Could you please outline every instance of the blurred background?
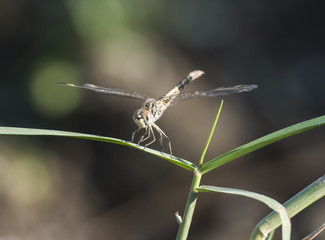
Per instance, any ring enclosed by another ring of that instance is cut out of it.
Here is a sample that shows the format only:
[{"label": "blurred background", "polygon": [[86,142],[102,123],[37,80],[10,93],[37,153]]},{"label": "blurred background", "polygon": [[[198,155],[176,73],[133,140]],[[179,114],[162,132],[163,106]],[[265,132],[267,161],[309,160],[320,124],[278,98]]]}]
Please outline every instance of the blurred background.
[{"label": "blurred background", "polygon": [[[206,1],[82,0],[41,1],[31,0],[1,0],[0,7],[0,125],[5,126],[53,129],[95,134],[129,140],[136,127],[132,120],[132,114],[143,102],[135,100],[109,96],[55,84],[61,82],[80,84],[87,82],[105,87],[134,90],[153,97],[159,97],[171,89],[190,71],[199,69],[207,73],[184,90],[189,91],[242,84],[257,84],[259,88],[251,92],[226,97],[221,116],[205,161],[276,130],[325,114],[325,60],[324,3],[320,1]],[[141,151],[111,144],[58,137],[0,136],[0,239],[47,239],[174,239],[178,228],[174,215],[177,210],[183,214],[192,174],[165,161]],[[239,188],[258,192],[284,202],[324,174],[325,147],[323,127],[290,138],[257,151],[211,172],[203,177],[203,184]],[[270,210],[261,203],[241,197],[218,194],[200,194],[190,233],[189,239],[248,239],[253,228]],[[171,139],[174,154],[197,164],[220,103],[220,98],[190,100],[170,108],[157,123]],[[324,222],[325,202],[323,198],[293,219],[293,239],[301,239]],[[159,150],[158,143],[151,146]]]}]

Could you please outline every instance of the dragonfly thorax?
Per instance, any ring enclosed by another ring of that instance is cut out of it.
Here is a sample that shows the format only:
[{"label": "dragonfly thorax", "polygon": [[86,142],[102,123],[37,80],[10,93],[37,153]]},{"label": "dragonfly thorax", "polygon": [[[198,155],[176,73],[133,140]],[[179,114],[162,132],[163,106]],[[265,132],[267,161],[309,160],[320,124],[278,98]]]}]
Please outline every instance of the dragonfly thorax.
[{"label": "dragonfly thorax", "polygon": [[135,111],[133,115],[133,119],[139,128],[144,128],[158,120],[162,115],[166,109],[168,107],[167,106],[164,101],[162,101],[158,99],[154,99],[148,98],[144,103],[141,107],[141,108]]},{"label": "dragonfly thorax", "polygon": [[133,115],[133,119],[136,124],[139,128],[145,128],[149,125],[155,122],[156,119],[154,117],[151,112],[145,109],[140,108],[135,111]]}]

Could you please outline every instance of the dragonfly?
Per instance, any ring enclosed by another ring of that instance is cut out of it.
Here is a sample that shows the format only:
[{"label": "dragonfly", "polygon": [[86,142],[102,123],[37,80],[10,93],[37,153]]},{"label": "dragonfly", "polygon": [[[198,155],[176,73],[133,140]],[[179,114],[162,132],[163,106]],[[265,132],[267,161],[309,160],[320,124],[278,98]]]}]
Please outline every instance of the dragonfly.
[{"label": "dragonfly", "polygon": [[154,129],[158,132],[160,136],[159,141],[162,153],[163,151],[163,137],[168,141],[169,152],[172,157],[172,151],[171,142],[169,138],[158,126],[155,122],[160,119],[163,114],[168,107],[173,106],[182,101],[195,98],[204,97],[213,97],[224,96],[243,92],[247,92],[257,88],[257,85],[239,85],[231,87],[223,87],[210,90],[205,90],[189,92],[181,92],[188,84],[202,76],[204,72],[200,70],[196,70],[191,72],[171,90],[159,98],[152,98],[146,95],[137,92],[124,89],[106,88],[87,83],[79,86],[71,83],[57,83],[62,85],[90,90],[101,93],[116,96],[144,100],[144,102],[141,107],[134,112],[133,119],[138,128],[133,132],[131,142],[133,142],[136,134],[139,130],[144,129],[144,133],[140,138],[137,144],[144,143],[144,147],[147,147],[156,141]]}]

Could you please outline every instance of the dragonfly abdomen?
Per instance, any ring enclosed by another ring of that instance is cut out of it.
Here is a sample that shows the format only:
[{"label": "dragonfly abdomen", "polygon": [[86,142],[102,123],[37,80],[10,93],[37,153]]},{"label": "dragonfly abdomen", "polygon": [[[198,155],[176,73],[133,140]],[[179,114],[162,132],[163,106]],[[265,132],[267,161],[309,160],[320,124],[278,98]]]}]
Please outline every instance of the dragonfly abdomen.
[{"label": "dragonfly abdomen", "polygon": [[[172,101],[187,85],[204,74],[204,72],[200,70],[195,70],[197,71],[193,71],[190,73],[181,81],[171,90],[162,97],[161,99],[166,99],[165,102],[168,103]],[[170,97],[170,96],[174,96],[175,97]],[[169,97],[171,98],[168,98]]]}]

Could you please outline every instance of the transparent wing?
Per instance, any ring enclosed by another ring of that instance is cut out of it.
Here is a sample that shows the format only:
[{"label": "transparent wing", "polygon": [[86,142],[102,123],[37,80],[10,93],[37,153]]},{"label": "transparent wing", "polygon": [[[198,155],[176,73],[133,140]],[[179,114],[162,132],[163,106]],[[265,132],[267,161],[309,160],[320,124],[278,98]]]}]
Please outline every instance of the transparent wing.
[{"label": "transparent wing", "polygon": [[178,94],[178,96],[170,96],[166,99],[164,98],[163,100],[169,100],[169,99],[174,97],[174,100],[172,100],[171,105],[172,106],[182,101],[194,98],[205,97],[214,97],[223,96],[240,93],[243,92],[247,92],[252,90],[258,87],[257,85],[239,85],[237,86],[224,88],[220,88],[209,90],[196,91],[192,92],[187,92]]},{"label": "transparent wing", "polygon": [[148,99],[149,97],[143,94],[137,92],[131,91],[124,89],[120,89],[106,88],[98,86],[91,84],[84,84],[80,86],[72,84],[66,83],[57,83],[59,84],[67,86],[81,88],[90,90],[101,93],[116,96],[127,97],[131,98],[140,99]]}]

